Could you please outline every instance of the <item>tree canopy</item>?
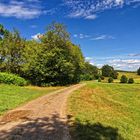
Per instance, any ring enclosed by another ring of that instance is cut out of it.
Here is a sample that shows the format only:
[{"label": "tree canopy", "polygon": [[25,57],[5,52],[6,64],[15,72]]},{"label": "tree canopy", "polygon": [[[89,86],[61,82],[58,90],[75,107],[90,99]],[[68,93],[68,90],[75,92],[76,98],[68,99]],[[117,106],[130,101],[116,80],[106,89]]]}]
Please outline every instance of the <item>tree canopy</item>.
[{"label": "tree canopy", "polygon": [[114,69],[113,67],[108,65],[104,65],[102,68],[102,75],[106,77],[111,77],[115,79],[117,79],[118,75],[118,74]]},{"label": "tree canopy", "polygon": [[138,70],[137,69],[137,74],[140,75],[140,66]]},{"label": "tree canopy", "polygon": [[22,38],[17,30],[13,30],[13,32],[7,32],[1,24],[0,29],[0,34],[1,38],[0,49],[0,71],[8,72],[12,73],[17,74],[31,81],[31,83],[35,84],[36,85],[43,85],[47,84],[56,85],[64,85],[74,83],[76,83],[80,81],[80,76],[82,72],[83,68],[85,64],[85,61],[82,53],[80,47],[72,43],[70,39],[70,35],[67,31],[65,26],[63,24],[55,23],[51,23],[47,28],[44,34],[43,34],[39,37],[39,41],[33,40],[26,40]]}]

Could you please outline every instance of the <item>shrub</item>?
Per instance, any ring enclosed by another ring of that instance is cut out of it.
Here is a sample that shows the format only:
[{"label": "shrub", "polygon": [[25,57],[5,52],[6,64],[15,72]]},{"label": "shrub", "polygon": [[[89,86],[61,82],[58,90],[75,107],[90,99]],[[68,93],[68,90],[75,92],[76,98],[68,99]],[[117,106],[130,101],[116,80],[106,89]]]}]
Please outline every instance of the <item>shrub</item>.
[{"label": "shrub", "polygon": [[101,78],[101,74],[96,74],[95,77],[95,79],[99,79],[100,76]]},{"label": "shrub", "polygon": [[80,76],[80,80],[84,81],[88,81],[96,79],[94,77],[94,75],[86,74],[84,74]]},{"label": "shrub", "polygon": [[138,70],[137,69],[137,74],[140,75],[140,66]]},{"label": "shrub", "polygon": [[113,83],[113,79],[114,78],[110,77],[109,76],[108,83]]},{"label": "shrub", "polygon": [[127,83],[128,81],[128,79],[126,75],[122,75],[120,81],[120,83]]},{"label": "shrub", "polygon": [[99,76],[98,81],[99,82],[101,82],[101,78]]},{"label": "shrub", "polygon": [[104,80],[106,78],[104,76],[100,76],[101,80]]},{"label": "shrub", "polygon": [[129,78],[128,82],[129,84],[133,84],[134,83],[134,79],[133,78]]},{"label": "shrub", "polygon": [[9,84],[13,84],[19,86],[23,86],[27,85],[27,81],[25,79],[13,74],[5,73],[0,73],[0,83]]},{"label": "shrub", "polygon": [[114,78],[112,79],[117,79],[119,74],[115,71],[113,71],[110,75],[110,77]]}]

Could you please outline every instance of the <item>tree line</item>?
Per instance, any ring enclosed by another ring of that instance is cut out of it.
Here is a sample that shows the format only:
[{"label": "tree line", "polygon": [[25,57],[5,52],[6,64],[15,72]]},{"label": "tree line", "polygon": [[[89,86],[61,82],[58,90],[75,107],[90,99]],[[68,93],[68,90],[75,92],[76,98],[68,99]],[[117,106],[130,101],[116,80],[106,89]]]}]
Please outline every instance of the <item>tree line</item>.
[{"label": "tree line", "polygon": [[5,29],[3,25],[0,25],[0,71],[10,73],[16,74],[22,77],[31,82],[31,84],[42,86],[49,85],[64,85],[68,84],[77,83],[81,80],[81,75],[94,75],[98,74],[98,68],[89,64],[90,63],[86,62],[79,46],[75,45],[70,39],[70,35],[67,31],[65,25],[54,22],[48,26],[44,34],[38,37],[39,41],[33,40],[27,40],[21,37],[20,33],[15,29],[11,32]]},{"label": "tree line", "polygon": [[[29,81],[31,84],[40,86],[57,85],[64,85],[76,83],[80,82],[82,80],[90,80],[99,79],[99,81],[104,79],[104,77],[110,77],[114,79],[118,79],[118,74],[111,65],[105,65],[100,69],[86,61],[79,46],[74,44],[70,39],[70,35],[66,29],[65,25],[58,23],[54,22],[47,26],[47,27],[43,35],[38,36],[38,41],[34,40],[27,40],[21,37],[20,33],[15,29],[12,31],[5,29],[3,25],[0,24],[0,72],[3,72],[15,74]],[[137,73],[140,74],[140,68]],[[1,74],[4,75],[8,74]],[[112,79],[109,80],[112,81]]]}]

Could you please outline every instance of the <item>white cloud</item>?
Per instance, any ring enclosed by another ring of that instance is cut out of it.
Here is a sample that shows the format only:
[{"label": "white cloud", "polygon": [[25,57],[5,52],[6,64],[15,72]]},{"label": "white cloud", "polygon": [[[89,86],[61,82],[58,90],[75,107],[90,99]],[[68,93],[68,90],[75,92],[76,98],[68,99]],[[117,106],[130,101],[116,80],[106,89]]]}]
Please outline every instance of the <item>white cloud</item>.
[{"label": "white cloud", "polygon": [[79,33],[81,34],[74,34],[73,36],[74,38],[78,38],[83,39],[92,37],[90,35]]},{"label": "white cloud", "polygon": [[135,56],[135,59],[130,57],[133,57],[128,54],[124,54],[126,55],[115,56],[109,57],[87,57],[85,58],[86,60],[87,61],[94,65],[95,65],[100,68],[104,65],[107,64],[108,64],[112,66],[116,69],[122,70],[135,71],[140,67],[140,58],[137,54],[137,56]]},{"label": "white cloud", "polygon": [[86,19],[91,19],[92,20],[97,18],[97,16],[95,15],[89,15],[84,18]]},{"label": "white cloud", "polygon": [[74,34],[73,37],[77,38],[79,36],[76,34]]},{"label": "white cloud", "polygon": [[86,62],[87,61],[90,61],[94,59],[91,57],[85,57]]},{"label": "white cloud", "polygon": [[36,34],[31,36],[31,38],[38,41],[39,40],[39,36],[42,34],[38,33]]},{"label": "white cloud", "polygon": [[29,27],[33,28],[37,28],[37,25],[32,25]]},{"label": "white cloud", "polygon": [[135,57],[140,56],[140,53],[130,53],[132,54],[128,54],[128,56]]},{"label": "white cloud", "polygon": [[93,41],[102,40],[107,40],[114,39],[116,38],[110,35],[102,35],[95,37],[91,36],[93,35],[84,34],[80,33],[81,34],[74,34],[73,37],[75,38],[84,39],[95,40]]},{"label": "white cloud", "polygon": [[[32,19],[37,17],[45,13],[43,12],[45,11],[43,11],[41,6],[39,4],[39,0],[28,0],[20,1],[14,0],[10,0],[8,3],[0,2],[0,15],[6,17],[15,17],[21,19]],[[32,3],[33,1],[34,3],[34,4]]]},{"label": "white cloud", "polygon": [[95,37],[90,40],[102,40],[115,39],[113,36],[107,35],[102,35]]},{"label": "white cloud", "polygon": [[68,16],[74,18],[79,18],[90,19],[94,19],[92,20],[96,19],[96,18],[98,14],[99,13],[105,10],[115,8],[120,8],[124,6],[125,5],[129,5],[133,4],[133,6],[135,5],[139,5],[140,1],[140,0],[64,0],[65,4],[70,10],[70,12]]}]

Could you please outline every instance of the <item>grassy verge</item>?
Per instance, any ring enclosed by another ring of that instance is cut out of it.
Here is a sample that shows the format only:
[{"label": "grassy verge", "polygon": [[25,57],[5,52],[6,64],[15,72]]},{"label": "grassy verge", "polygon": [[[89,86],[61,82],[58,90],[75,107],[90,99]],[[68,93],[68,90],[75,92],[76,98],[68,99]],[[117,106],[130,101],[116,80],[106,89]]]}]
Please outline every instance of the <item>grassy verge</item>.
[{"label": "grassy verge", "polygon": [[69,112],[72,116],[73,124],[71,128],[71,132],[73,137],[77,140],[125,140],[123,139],[130,140],[139,140],[140,136],[140,109],[139,111],[140,103],[140,85],[138,84],[128,85],[130,84],[119,84],[115,83],[113,84],[101,83],[97,83],[89,82],[86,86],[78,91],[74,92],[70,98],[69,99]]},{"label": "grassy verge", "polygon": [[8,85],[0,84],[0,115],[4,114],[3,113],[16,107],[27,102],[36,98],[44,95],[52,91],[54,91],[61,88],[62,87],[49,87],[45,88],[35,87],[28,86],[30,87],[20,87],[12,85]]}]

